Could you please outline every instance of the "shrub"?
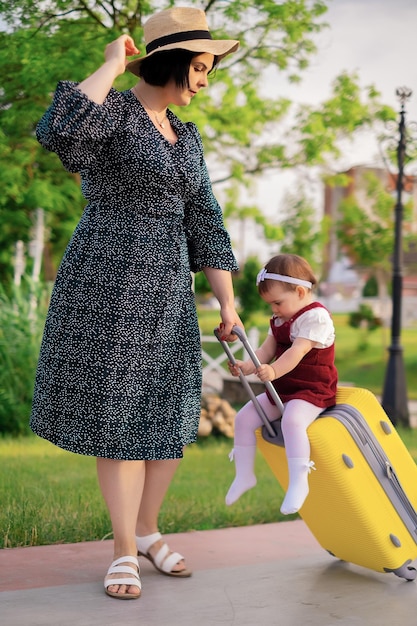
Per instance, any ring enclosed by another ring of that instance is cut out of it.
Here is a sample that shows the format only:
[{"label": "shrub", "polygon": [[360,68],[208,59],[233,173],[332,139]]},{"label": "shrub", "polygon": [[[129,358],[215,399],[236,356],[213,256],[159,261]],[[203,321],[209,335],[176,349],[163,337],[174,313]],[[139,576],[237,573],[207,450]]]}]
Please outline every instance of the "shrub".
[{"label": "shrub", "polygon": [[381,319],[375,316],[372,308],[367,305],[361,304],[358,311],[351,313],[349,317],[349,324],[351,327],[359,329],[361,333],[359,337],[358,350],[362,352],[366,350],[369,344],[369,333],[381,326],[382,322]]},{"label": "shrub", "polygon": [[15,289],[11,295],[7,295],[4,289],[0,287],[0,433],[8,433],[14,435],[25,434],[29,432],[29,418],[31,407],[34,380],[43,326],[45,314],[45,306],[37,303],[45,302],[45,288],[28,288],[27,284]]},{"label": "shrub", "polygon": [[374,297],[378,296],[378,284],[376,279],[375,276],[371,276],[366,282],[363,289],[362,295],[365,297]]},{"label": "shrub", "polygon": [[374,330],[380,326],[381,326],[381,319],[376,316],[375,315],[371,307],[362,303],[357,311],[351,313],[349,319],[349,325],[354,328],[365,328],[370,331]]},{"label": "shrub", "polygon": [[267,312],[271,309],[262,299],[259,295],[256,283],[257,275],[262,266],[259,260],[255,257],[249,257],[246,261],[242,269],[234,281],[235,293],[239,300],[240,304],[239,313],[242,320],[246,325],[253,315],[262,311]]}]

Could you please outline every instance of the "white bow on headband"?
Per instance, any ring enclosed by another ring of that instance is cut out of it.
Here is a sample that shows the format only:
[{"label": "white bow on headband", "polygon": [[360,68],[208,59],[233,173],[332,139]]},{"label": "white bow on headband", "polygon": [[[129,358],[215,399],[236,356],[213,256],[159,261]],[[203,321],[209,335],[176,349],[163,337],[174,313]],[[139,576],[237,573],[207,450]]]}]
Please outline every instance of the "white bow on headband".
[{"label": "white bow on headband", "polygon": [[258,286],[260,282],[264,281],[266,279],[274,280],[288,283],[303,286],[309,289],[312,289],[312,282],[308,281],[289,276],[266,272],[268,271],[264,267],[257,275],[256,285]]}]

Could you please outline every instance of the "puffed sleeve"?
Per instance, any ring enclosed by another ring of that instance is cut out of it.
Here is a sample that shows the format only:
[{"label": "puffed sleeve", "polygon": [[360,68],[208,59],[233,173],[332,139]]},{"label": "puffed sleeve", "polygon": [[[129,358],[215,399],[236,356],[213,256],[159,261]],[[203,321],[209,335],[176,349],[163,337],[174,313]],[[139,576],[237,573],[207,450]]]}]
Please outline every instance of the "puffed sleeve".
[{"label": "puffed sleeve", "polygon": [[222,211],[212,191],[212,187],[204,157],[202,141],[199,132],[194,124],[189,124],[197,143],[200,156],[201,183],[198,190],[187,204],[185,215],[185,226],[187,237],[191,270],[195,272],[199,271],[204,267],[211,267],[231,271],[236,271],[238,266],[232,250],[230,237],[224,226]]},{"label": "puffed sleeve", "polygon": [[293,340],[297,337],[302,337],[314,342],[316,347],[320,349],[326,348],[333,344],[335,340],[335,331],[333,322],[329,313],[325,308],[320,306],[308,310],[297,318],[291,328],[291,339]]},{"label": "puffed sleeve", "polygon": [[123,113],[123,101],[119,93],[112,88],[104,103],[100,105],[92,101],[77,87],[77,83],[62,80],[58,85],[51,104],[39,122],[36,129],[36,136],[41,145],[50,151],[56,152],[67,171],[77,172],[93,165],[99,156],[104,145],[110,139],[121,122]]}]

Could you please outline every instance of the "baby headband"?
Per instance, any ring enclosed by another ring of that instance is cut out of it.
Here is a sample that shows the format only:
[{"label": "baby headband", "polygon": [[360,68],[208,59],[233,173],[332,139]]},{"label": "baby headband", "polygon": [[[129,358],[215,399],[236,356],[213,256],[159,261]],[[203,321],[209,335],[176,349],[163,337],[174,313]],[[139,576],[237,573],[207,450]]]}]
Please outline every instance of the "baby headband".
[{"label": "baby headband", "polygon": [[269,273],[264,267],[257,275],[256,285],[258,286],[260,282],[264,281],[266,279],[275,280],[292,284],[303,286],[309,289],[312,289],[313,284],[309,281],[304,280],[284,275],[273,273]]}]

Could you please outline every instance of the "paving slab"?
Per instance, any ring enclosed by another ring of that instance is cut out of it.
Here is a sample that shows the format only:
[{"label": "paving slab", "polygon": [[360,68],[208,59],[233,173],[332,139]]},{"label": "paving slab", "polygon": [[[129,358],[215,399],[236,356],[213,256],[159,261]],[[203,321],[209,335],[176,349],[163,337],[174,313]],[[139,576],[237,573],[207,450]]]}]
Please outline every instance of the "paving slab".
[{"label": "paving slab", "polygon": [[105,596],[102,579],[112,557],[112,541],[0,550],[0,623],[4,626],[140,626],[351,626],[388,626],[394,624],[417,624],[417,582],[407,582],[391,574],[383,574],[338,561],[325,552],[318,544],[302,520],[272,524],[165,535],[172,548],[186,555],[187,563],[194,571],[190,579],[175,579],[159,574],[147,560],[141,558],[142,597],[138,600],[122,601]]}]

